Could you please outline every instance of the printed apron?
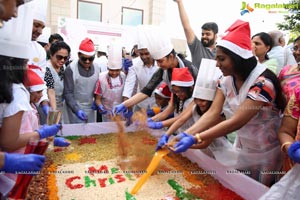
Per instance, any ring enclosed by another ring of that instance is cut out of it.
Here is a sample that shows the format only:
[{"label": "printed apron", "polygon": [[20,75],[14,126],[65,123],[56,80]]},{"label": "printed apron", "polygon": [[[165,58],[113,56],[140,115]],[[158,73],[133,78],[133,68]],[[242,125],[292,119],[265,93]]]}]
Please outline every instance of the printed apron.
[{"label": "printed apron", "polygon": [[[114,86],[112,86],[110,79],[110,78],[107,73],[104,78],[103,76],[101,80],[105,79],[105,81],[103,81],[103,85],[101,85],[102,95],[102,104],[106,110],[111,111],[113,110],[113,107],[121,103],[122,103],[122,94],[124,86],[125,76],[124,77],[121,73],[118,78],[120,78],[120,85]],[[111,121],[111,113],[109,112],[106,114],[102,115],[102,120],[103,122],[107,122]]]},{"label": "printed apron", "polygon": [[[280,120],[278,112],[268,107],[263,107],[248,123],[238,130],[236,132],[237,134],[233,148],[228,148],[218,151],[214,151],[214,155],[218,161],[226,165],[242,171],[251,177],[268,186],[275,180],[274,175],[270,171],[279,170],[281,165],[281,160],[279,144],[277,136],[277,132]],[[226,94],[226,99],[223,107],[223,111],[227,119],[231,118],[234,114],[234,113],[240,105],[246,98],[249,90],[259,76],[265,71],[266,67],[260,64],[259,63],[251,73],[240,89],[239,94],[233,97],[229,97]],[[227,77],[231,79],[227,85],[229,87],[233,85],[232,77]]]}]

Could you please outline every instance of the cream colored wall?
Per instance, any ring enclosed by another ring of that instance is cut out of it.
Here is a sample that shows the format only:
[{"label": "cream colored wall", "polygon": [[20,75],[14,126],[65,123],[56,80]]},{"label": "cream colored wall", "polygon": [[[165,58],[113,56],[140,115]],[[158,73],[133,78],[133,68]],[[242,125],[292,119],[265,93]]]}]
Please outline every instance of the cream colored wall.
[{"label": "cream colored wall", "polygon": [[[102,22],[106,23],[117,24],[121,24],[121,12],[122,6],[125,7],[140,9],[144,11],[143,16],[143,24],[159,24],[159,22],[162,18],[162,14],[165,7],[165,0],[87,0],[90,2],[102,3]],[[57,32],[57,25],[58,17],[60,16],[64,17],[77,18],[77,0],[49,0],[48,7],[48,17],[47,26],[51,28],[51,32]],[[151,23],[153,19],[155,23]],[[151,10],[153,7],[154,11]],[[163,5],[163,7],[159,6]]]},{"label": "cream colored wall", "polygon": [[[143,24],[148,24],[159,25],[166,17],[166,0],[87,0],[85,1],[93,2],[102,3],[102,22],[106,23],[117,24],[121,24],[121,12],[122,6],[131,8],[140,9],[144,11],[143,18]],[[77,0],[48,0],[47,27],[50,27],[52,33],[57,32],[58,18],[61,17],[77,18]],[[177,51],[182,52],[186,51],[185,44],[186,44],[184,40],[173,40],[174,47]]]}]

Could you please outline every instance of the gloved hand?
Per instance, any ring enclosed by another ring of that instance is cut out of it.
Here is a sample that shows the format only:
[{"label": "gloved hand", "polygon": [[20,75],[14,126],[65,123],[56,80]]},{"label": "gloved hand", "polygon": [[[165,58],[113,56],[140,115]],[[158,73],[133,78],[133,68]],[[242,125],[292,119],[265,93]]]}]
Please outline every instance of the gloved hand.
[{"label": "gloved hand", "polygon": [[97,110],[97,105],[94,101],[91,107],[92,110]]},{"label": "gloved hand", "polygon": [[153,122],[153,120],[150,116],[150,118],[147,118],[147,124],[149,122]]},{"label": "gloved hand", "polygon": [[76,115],[79,119],[83,121],[87,121],[88,119],[88,117],[84,111],[80,110],[79,109],[76,113]]},{"label": "gloved hand", "polygon": [[159,129],[163,128],[163,123],[159,121],[160,122],[147,122],[148,127],[152,129]]},{"label": "gloved hand", "polygon": [[65,139],[66,138],[60,137],[55,137],[54,140],[54,146],[62,147],[66,147],[70,145],[70,142]]},{"label": "gloved hand", "polygon": [[153,109],[147,109],[146,114],[147,112],[147,117],[153,117],[155,115],[155,111],[154,113]]},{"label": "gloved hand", "polygon": [[107,114],[108,111],[106,110],[102,104],[101,103],[98,107],[98,109],[99,113],[105,115],[103,114]]},{"label": "gloved hand", "polygon": [[36,172],[40,171],[44,164],[45,160],[45,156],[41,155],[33,154],[23,154],[9,153],[5,153],[4,157],[5,155],[4,165],[0,170],[0,171],[4,171],[8,173],[14,173],[24,171],[29,171]]},{"label": "gloved hand", "polygon": [[169,135],[165,134],[163,134],[160,138],[157,144],[155,152],[156,151],[160,149],[167,144],[169,137]]},{"label": "gloved hand", "polygon": [[55,136],[61,128],[63,126],[60,124],[54,124],[52,125],[44,125],[38,130],[36,131],[39,133],[40,137],[40,139],[43,139],[51,136]]},{"label": "gloved hand", "polygon": [[294,142],[288,149],[288,155],[294,162],[299,163],[300,163],[300,142],[298,141]]},{"label": "gloved hand", "polygon": [[177,136],[175,137],[179,139],[179,142],[174,145],[175,152],[178,153],[185,152],[188,148],[192,146],[192,145],[197,143],[197,140],[193,137],[195,136],[182,132],[184,133],[181,133]]},{"label": "gloved hand", "polygon": [[128,110],[124,112],[123,113],[123,117],[125,118],[126,122],[126,124],[124,125],[129,126],[131,123],[131,118],[133,115],[133,111],[131,110],[126,109]]},{"label": "gloved hand", "polygon": [[125,72],[126,72],[130,69],[128,68],[131,67],[133,65],[132,60],[128,59],[129,58],[124,58],[122,61],[122,65]]},{"label": "gloved hand", "polygon": [[44,104],[43,106],[42,104],[42,109],[46,116],[47,114],[48,116],[49,111],[49,107],[50,108],[48,104]]},{"label": "gloved hand", "polygon": [[125,105],[122,103],[118,105],[113,108],[113,113],[116,114],[124,113],[127,109]]}]

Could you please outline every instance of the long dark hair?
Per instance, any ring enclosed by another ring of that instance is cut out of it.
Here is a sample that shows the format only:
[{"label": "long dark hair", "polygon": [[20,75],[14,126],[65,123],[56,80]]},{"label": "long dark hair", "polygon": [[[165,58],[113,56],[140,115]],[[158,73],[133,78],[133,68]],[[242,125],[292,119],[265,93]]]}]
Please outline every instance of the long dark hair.
[{"label": "long dark hair", "polygon": [[286,106],[286,99],[283,94],[282,89],[280,82],[280,81],[277,77],[271,70],[267,69],[262,73],[262,76],[269,79],[273,83],[276,93],[275,103],[277,108],[282,112],[283,112]]},{"label": "long dark hair", "polygon": [[[174,95],[173,101],[175,106],[175,112],[180,113],[183,111],[181,109],[183,108],[180,108],[180,100],[175,93],[173,93]],[[183,102],[183,103],[188,99],[192,97],[193,91],[193,87],[180,87],[184,92],[187,96],[187,97]]]},{"label": "long dark hair", "polygon": [[[274,44],[273,41],[272,37],[267,33],[265,32],[261,32],[259,33],[258,33],[254,35],[253,35],[251,39],[252,39],[257,36],[261,39],[264,44],[265,45],[270,47],[268,51],[269,52],[272,48]],[[268,60],[269,58],[267,52],[265,55],[265,60]]]},{"label": "long dark hair", "polygon": [[24,82],[24,80],[26,72],[26,59],[16,58],[0,55],[0,103],[8,103],[12,102],[13,98],[13,94],[12,87],[13,83],[19,84]]}]

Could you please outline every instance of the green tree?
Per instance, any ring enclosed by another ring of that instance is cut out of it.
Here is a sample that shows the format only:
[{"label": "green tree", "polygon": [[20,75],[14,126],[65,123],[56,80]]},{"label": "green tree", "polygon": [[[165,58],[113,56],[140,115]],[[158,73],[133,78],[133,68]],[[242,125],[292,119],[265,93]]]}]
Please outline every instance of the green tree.
[{"label": "green tree", "polygon": [[292,37],[295,36],[297,36],[296,37],[300,35],[300,0],[291,0],[288,5],[290,6],[289,11],[289,15],[285,15],[284,18],[284,22],[280,23],[276,23],[277,26],[279,30],[283,30],[290,31]]}]

